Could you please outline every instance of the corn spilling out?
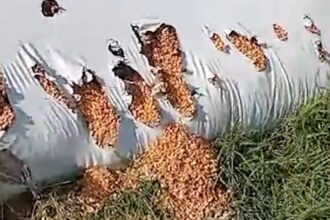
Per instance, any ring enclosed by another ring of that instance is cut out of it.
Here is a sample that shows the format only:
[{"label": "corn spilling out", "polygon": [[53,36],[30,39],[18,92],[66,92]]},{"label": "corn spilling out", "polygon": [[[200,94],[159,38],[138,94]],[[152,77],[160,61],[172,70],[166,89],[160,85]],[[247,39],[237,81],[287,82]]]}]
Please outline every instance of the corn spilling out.
[{"label": "corn spilling out", "polygon": [[0,73],[0,130],[7,130],[12,124],[15,118],[15,115],[13,110],[9,102],[6,90],[6,86],[5,79],[2,73]]},{"label": "corn spilling out", "polygon": [[125,82],[126,90],[132,97],[132,102],[129,107],[129,109],[135,118],[141,122],[149,126],[157,126],[160,122],[160,113],[158,108],[156,99],[152,96],[152,88],[146,84],[142,77],[134,69],[122,62],[120,62],[113,70],[116,76],[117,76]]},{"label": "corn spilling out", "polygon": [[112,171],[104,167],[99,166],[97,167],[93,167],[85,170],[83,179],[79,183],[80,186],[84,186],[79,189],[79,193],[84,202],[88,207],[84,207],[92,212],[101,208],[103,202],[115,193],[119,188],[121,186],[120,171]]},{"label": "corn spilling out", "polygon": [[256,38],[257,37],[252,37],[251,39],[235,31],[230,31],[230,32],[227,36],[228,39],[238,50],[240,52],[250,59],[257,70],[257,71],[261,72],[266,70],[267,66],[268,60],[261,46]]},{"label": "corn spilling out", "polygon": [[44,68],[39,64],[35,64],[31,69],[34,74],[34,78],[38,81],[41,86],[47,93],[58,101],[63,104],[69,108],[74,112],[76,112],[76,103],[73,103],[69,98],[65,96],[64,92],[60,89],[54,81],[49,80],[46,76],[47,74]]},{"label": "corn spilling out", "polygon": [[85,119],[91,135],[95,140],[98,145],[103,148],[109,148],[113,146],[118,138],[118,134],[120,119],[114,108],[111,104],[107,97],[105,92],[100,84],[96,79],[93,74],[93,79],[89,82],[85,82],[81,85],[74,85],[73,87],[78,107]]},{"label": "corn spilling out", "polygon": [[187,85],[184,80],[182,73],[184,69],[181,51],[177,34],[175,28],[172,26],[163,24],[154,32],[148,31],[141,37],[140,42],[142,42],[142,54],[146,56],[150,65],[158,69],[157,74],[159,81],[164,83],[164,87],[168,98],[172,105],[185,117],[191,117],[195,111],[195,107],[194,102]]},{"label": "corn spilling out", "polygon": [[273,24],[273,29],[274,33],[279,40],[283,41],[287,41],[288,39],[288,33],[281,25],[277,24]]},{"label": "corn spilling out", "polygon": [[155,204],[164,207],[170,211],[175,219],[200,219],[222,213],[227,210],[228,200],[229,194],[216,186],[216,156],[210,144],[204,140],[194,135],[189,134],[185,127],[179,124],[170,124],[165,128],[163,137],[156,141],[148,150],[138,157],[130,167],[126,169],[125,173],[119,175],[101,168],[92,168],[93,172],[87,171],[85,175],[81,198],[87,198],[93,202],[101,202],[112,193],[115,192],[114,186],[118,188],[136,188],[138,179],[159,180],[161,188],[157,195]]},{"label": "corn spilling out", "polygon": [[226,44],[221,38],[219,34],[215,33],[213,33],[211,39],[215,47],[220,51],[225,53],[229,53],[229,45]]},{"label": "corn spilling out", "polygon": [[325,50],[321,41],[317,41],[315,44],[318,58],[320,62],[324,62],[326,61],[327,51]]}]

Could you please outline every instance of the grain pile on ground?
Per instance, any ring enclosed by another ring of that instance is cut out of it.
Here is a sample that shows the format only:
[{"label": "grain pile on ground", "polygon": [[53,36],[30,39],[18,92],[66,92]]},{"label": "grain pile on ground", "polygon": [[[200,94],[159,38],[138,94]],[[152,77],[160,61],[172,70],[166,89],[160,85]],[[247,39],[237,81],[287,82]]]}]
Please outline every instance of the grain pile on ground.
[{"label": "grain pile on ground", "polygon": [[2,73],[0,73],[0,131],[9,129],[15,118],[15,115],[13,110],[12,107],[11,107],[7,96],[5,79]]},{"label": "grain pile on ground", "polygon": [[151,86],[148,86],[138,72],[137,72],[129,66],[122,62],[113,69],[116,76],[117,76],[125,82],[126,91],[132,96],[132,102],[129,107],[129,109],[133,115],[135,119],[136,119],[145,124],[149,126],[157,126],[160,122],[160,115],[156,100],[153,96]]},{"label": "grain pile on ground", "polygon": [[104,169],[96,168],[90,168],[94,170],[85,174],[82,198],[88,198],[89,201],[102,201],[114,191],[114,187],[133,188],[137,186],[137,179],[156,179],[160,182],[161,188],[158,194],[156,202],[159,207],[164,207],[168,209],[176,219],[201,219],[204,217],[219,214],[226,210],[228,202],[228,193],[216,187],[216,177],[217,173],[215,152],[209,143],[194,135],[189,134],[184,126],[177,124],[173,124],[167,126],[164,130],[164,136],[157,141],[132,164],[125,172],[119,175],[110,172]]},{"label": "grain pile on ground", "polygon": [[142,48],[142,52],[147,58],[151,66],[155,67],[159,70],[157,75],[160,81],[164,83],[164,87],[168,98],[171,103],[178,112],[184,116],[188,117],[192,116],[195,111],[195,107],[194,102],[188,87],[184,80],[182,73],[184,69],[181,50],[178,37],[175,29],[173,26],[162,24],[155,32],[148,32],[141,36]]},{"label": "grain pile on ground", "polygon": [[112,171],[104,167],[93,167],[88,169],[84,173],[84,177],[79,183],[79,185],[84,186],[79,189],[79,193],[86,206],[87,212],[92,212],[101,208],[103,202],[111,196],[114,196],[114,194],[121,186],[121,180],[119,176],[121,172],[119,171]]},{"label": "grain pile on ground", "polygon": [[268,61],[266,56],[261,46],[255,37],[253,37],[250,39],[247,37],[235,31],[231,31],[227,36],[228,39],[238,50],[240,52],[243,54],[252,61],[253,65],[256,67],[257,71],[261,72],[266,70]]},{"label": "grain pile on ground", "polygon": [[218,50],[222,52],[227,53],[229,52],[229,47],[221,38],[219,34],[215,33],[213,33],[211,38],[210,38],[212,41],[214,45]]},{"label": "grain pile on ground", "polygon": [[119,123],[119,115],[118,115],[108,99],[106,94],[103,89],[101,85],[93,74],[93,79],[89,82],[85,82],[81,85],[75,85],[73,86],[75,97],[80,97],[76,100],[79,109],[82,113],[85,119],[91,135],[95,140],[98,145],[103,148],[108,148],[113,146],[116,141],[118,137]]},{"label": "grain pile on ground", "polygon": [[287,41],[288,39],[288,33],[281,25],[277,24],[273,24],[273,29],[274,33],[279,40],[283,41]]},{"label": "grain pile on ground", "polygon": [[38,64],[36,64],[31,68],[34,74],[34,78],[38,81],[42,88],[50,95],[58,101],[66,106],[75,112],[76,110],[76,103],[73,103],[64,93],[58,86],[55,82],[47,78],[47,74],[44,68]]}]

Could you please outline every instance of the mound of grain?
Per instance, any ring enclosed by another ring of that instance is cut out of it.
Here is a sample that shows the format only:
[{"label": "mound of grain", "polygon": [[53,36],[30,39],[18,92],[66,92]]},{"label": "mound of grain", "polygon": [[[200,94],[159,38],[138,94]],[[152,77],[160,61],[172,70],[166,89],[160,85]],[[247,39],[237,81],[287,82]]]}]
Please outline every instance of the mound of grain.
[{"label": "mound of grain", "polygon": [[119,116],[110,102],[100,83],[96,79],[93,74],[93,79],[89,82],[84,82],[81,86],[77,85],[73,86],[75,97],[80,97],[76,100],[78,107],[85,119],[91,135],[96,141],[99,146],[103,148],[108,148],[113,146],[116,141],[118,137],[119,123]]},{"label": "mound of grain", "polygon": [[0,130],[8,130],[9,128],[12,124],[15,118],[15,115],[13,110],[12,107],[11,107],[7,96],[5,79],[2,73],[0,73]]},{"label": "mound of grain", "polygon": [[188,87],[183,78],[182,73],[184,69],[182,57],[182,53],[180,48],[179,41],[175,28],[172,26],[163,24],[154,32],[147,32],[140,40],[142,43],[142,52],[147,58],[151,66],[155,67],[159,70],[157,76],[160,82],[164,83],[165,90],[168,98],[172,105],[184,116],[191,117],[195,111],[194,102]]},{"label": "mound of grain", "polygon": [[177,219],[200,219],[226,210],[228,201],[228,194],[216,187],[216,156],[210,144],[194,135],[189,134],[184,126],[177,124],[173,124],[166,127],[164,131],[164,136],[157,141],[144,153],[123,173],[119,175],[115,174],[104,169],[96,168],[92,168],[92,172],[87,171],[81,197],[91,199],[95,203],[104,201],[111,193],[116,191],[113,187],[122,188],[136,188],[138,179],[156,179],[161,183],[161,188],[156,202],[159,207],[164,207],[170,210],[173,216]]},{"label": "mound of grain", "polygon": [[94,167],[87,169],[84,173],[84,177],[79,183],[79,185],[84,186],[80,190],[80,195],[83,196],[84,204],[88,205],[90,210],[92,211],[96,210],[100,208],[103,202],[115,193],[116,190],[118,190],[121,184],[121,180],[119,177],[120,171],[112,171],[104,167]]},{"label": "mound of grain", "polygon": [[125,82],[126,90],[132,97],[132,103],[130,104],[129,109],[135,118],[141,122],[149,126],[157,126],[160,122],[160,115],[159,110],[157,106],[157,102],[152,93],[152,88],[146,84],[141,76],[134,69],[123,63],[121,63],[113,69],[114,73]]},{"label": "mound of grain", "polygon": [[288,39],[288,33],[281,25],[277,24],[273,24],[273,29],[274,33],[279,40],[283,41],[287,41]]},{"label": "mound of grain", "polygon": [[238,50],[240,52],[244,55],[249,59],[250,59],[253,64],[257,70],[257,71],[261,72],[266,70],[267,66],[268,60],[261,46],[255,37],[253,37],[250,39],[247,37],[235,31],[231,31],[227,36],[228,39]]},{"label": "mound of grain", "polygon": [[64,93],[58,86],[55,82],[50,80],[46,77],[48,75],[47,74],[44,68],[39,64],[35,64],[31,69],[32,69],[33,73],[35,73],[34,78],[38,81],[41,86],[47,93],[58,101],[63,104],[69,108],[74,112],[76,112],[76,103],[74,103],[67,97],[66,97]]}]

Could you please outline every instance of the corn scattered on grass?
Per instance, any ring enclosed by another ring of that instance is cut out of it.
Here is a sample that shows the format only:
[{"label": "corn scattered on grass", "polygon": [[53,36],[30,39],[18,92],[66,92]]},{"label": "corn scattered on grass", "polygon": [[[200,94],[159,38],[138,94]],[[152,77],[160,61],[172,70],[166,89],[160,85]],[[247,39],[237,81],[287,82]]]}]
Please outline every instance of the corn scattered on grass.
[{"label": "corn scattered on grass", "polygon": [[214,32],[211,38],[211,40],[216,48],[220,51],[226,53],[228,53],[229,49],[229,47],[221,38],[219,34],[215,33]]},{"label": "corn scattered on grass", "polygon": [[89,82],[85,82],[82,86],[74,85],[74,93],[79,96],[77,103],[78,107],[85,119],[89,129],[91,135],[96,141],[99,146],[103,148],[108,148],[113,146],[116,141],[118,137],[119,121],[119,115],[115,111],[114,107],[112,106],[105,93],[100,83],[93,76],[93,80]]},{"label": "corn scattered on grass", "polygon": [[4,77],[2,73],[0,73],[0,130],[5,130],[9,129],[15,118],[15,115],[13,110],[11,106],[10,105],[7,95],[6,89],[6,85]]},{"label": "corn scattered on grass", "polygon": [[132,102],[129,107],[129,109],[133,115],[135,119],[136,119],[145,124],[149,126],[157,126],[160,122],[160,113],[158,108],[156,99],[153,96],[152,92],[152,88],[146,84],[141,76],[133,69],[125,64],[121,64],[121,65],[115,68],[114,69],[115,74],[125,82],[127,91],[132,97]]},{"label": "corn scattered on grass", "polygon": [[88,169],[84,172],[84,176],[82,180],[81,180],[79,184],[84,187],[81,188],[79,193],[83,196],[82,198],[87,209],[90,213],[101,208],[102,203],[116,192],[119,188],[121,184],[121,180],[119,177],[120,171],[112,171],[104,167],[99,166],[97,167],[93,167]]},{"label": "corn scattered on grass", "polygon": [[268,61],[266,56],[262,48],[259,44],[256,38],[254,37],[250,39],[247,37],[235,31],[231,31],[227,36],[229,40],[238,50],[240,52],[244,55],[249,59],[250,59],[253,64],[257,70],[257,71],[261,72],[266,70]]},{"label": "corn scattered on grass", "polygon": [[142,52],[147,58],[150,65],[159,69],[157,76],[164,85],[167,96],[172,105],[178,110],[178,112],[184,116],[188,117],[192,116],[195,111],[195,107],[194,102],[188,87],[184,80],[182,73],[184,69],[179,41],[175,28],[172,26],[163,24],[154,32],[147,32],[143,38],[148,40],[142,41]]},{"label": "corn scattered on grass", "polygon": [[175,219],[200,219],[204,217],[211,216],[221,213],[226,210],[228,201],[228,194],[216,186],[217,165],[215,152],[210,144],[202,139],[188,133],[184,126],[177,124],[171,124],[166,127],[164,136],[157,141],[132,164],[121,176],[100,168],[92,168],[92,172],[88,171],[85,175],[85,182],[81,196],[95,203],[104,201],[114,190],[114,185],[118,188],[136,188],[140,179],[158,180],[160,183],[160,190],[156,199],[156,204],[169,210]]},{"label": "corn scattered on grass", "polygon": [[281,25],[277,24],[273,24],[273,29],[274,33],[279,40],[283,41],[287,41],[288,39],[288,33]]}]

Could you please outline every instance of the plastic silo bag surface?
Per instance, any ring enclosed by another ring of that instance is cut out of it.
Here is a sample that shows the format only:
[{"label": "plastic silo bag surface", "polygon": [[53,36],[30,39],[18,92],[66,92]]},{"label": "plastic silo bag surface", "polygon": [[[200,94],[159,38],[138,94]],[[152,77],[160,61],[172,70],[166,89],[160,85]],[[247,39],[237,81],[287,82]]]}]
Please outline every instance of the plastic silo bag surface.
[{"label": "plastic silo bag surface", "polygon": [[[0,11],[0,22],[2,26],[0,59],[2,63],[2,71],[6,80],[8,101],[15,115],[14,121],[3,130],[3,140],[11,144],[2,147],[8,149],[31,169],[32,181],[40,185],[44,185],[71,177],[82,168],[104,164],[114,167],[124,164],[125,158],[140,151],[161,134],[163,124],[175,121],[186,124],[191,132],[208,139],[212,139],[226,131],[237,122],[252,128],[260,127],[271,128],[283,117],[327,85],[329,66],[327,48],[330,38],[328,29],[330,24],[327,9],[330,5],[325,1],[302,0],[296,3],[282,0],[262,2],[256,0],[245,2],[236,0],[199,2],[183,1],[169,1],[159,2],[147,0],[137,1],[111,1],[101,0],[97,3],[84,0],[77,2],[63,0],[58,2],[67,10],[52,18],[44,18],[39,10],[41,2],[12,0],[3,2]],[[190,117],[184,117],[165,96],[154,96],[161,116],[158,125],[148,125],[135,118],[130,109],[132,102],[132,95],[127,92],[124,81],[118,77],[119,65],[123,64],[137,72],[147,86],[153,87],[158,81],[155,72],[162,72],[161,68],[151,67],[146,56],[141,53],[141,45],[132,29],[133,26],[143,42],[148,43],[147,34],[155,32],[161,28],[163,23],[174,27],[179,39],[183,60],[182,76],[183,82],[192,93],[190,97],[196,110]],[[98,145],[86,124],[83,112],[71,110],[67,104],[76,98],[73,87],[94,80],[100,84],[109,103],[119,118],[118,125],[112,147],[103,148]],[[66,103],[48,94],[37,79],[32,67],[38,63],[44,68],[48,79],[56,85],[66,98]],[[252,54],[245,55],[233,39],[238,34],[245,36],[252,48],[257,39],[257,50],[263,53],[265,68],[255,66],[259,61],[251,59]],[[5,198],[26,188],[19,182],[14,187],[3,181],[0,185],[0,198]],[[108,51],[109,37],[118,41],[125,57],[115,56]],[[219,37],[224,45],[215,42],[215,33]],[[283,34],[275,32],[282,28]]]}]

